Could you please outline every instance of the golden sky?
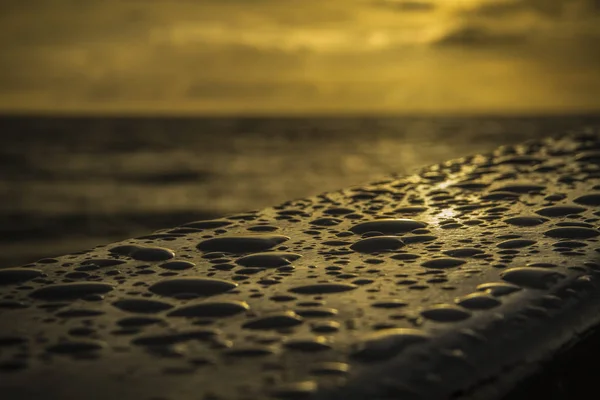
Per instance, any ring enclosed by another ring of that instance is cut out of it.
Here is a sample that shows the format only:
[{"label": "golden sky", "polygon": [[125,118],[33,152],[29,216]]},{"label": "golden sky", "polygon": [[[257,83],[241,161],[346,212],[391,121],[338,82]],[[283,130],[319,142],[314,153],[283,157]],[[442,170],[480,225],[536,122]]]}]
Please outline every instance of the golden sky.
[{"label": "golden sky", "polygon": [[600,111],[600,0],[206,0],[202,1],[144,0],[1,0],[0,13],[0,112],[190,114],[391,113],[498,113],[583,112]]}]

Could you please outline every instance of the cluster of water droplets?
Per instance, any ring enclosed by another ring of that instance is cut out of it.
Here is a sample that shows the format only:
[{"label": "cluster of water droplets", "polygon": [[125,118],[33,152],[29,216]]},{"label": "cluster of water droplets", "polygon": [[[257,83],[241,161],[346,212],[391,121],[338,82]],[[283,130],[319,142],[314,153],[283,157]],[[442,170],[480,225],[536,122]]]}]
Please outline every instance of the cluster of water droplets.
[{"label": "cluster of water droplets", "polygon": [[[344,386],[351,379],[378,364],[404,356],[449,335],[462,335],[483,324],[490,316],[527,321],[550,317],[571,299],[580,297],[596,285],[600,209],[600,144],[593,136],[581,136],[503,148],[490,155],[468,157],[428,168],[409,178],[396,178],[307,199],[293,201],[269,209],[216,220],[194,222],[127,241],[16,268],[0,269],[0,376],[10,373],[13,380],[60,362],[92,362],[119,370],[118,360],[128,353],[145,379],[159,381],[164,376],[193,377],[204,398],[302,398]],[[465,349],[444,348],[437,354],[468,366],[470,360]]]}]

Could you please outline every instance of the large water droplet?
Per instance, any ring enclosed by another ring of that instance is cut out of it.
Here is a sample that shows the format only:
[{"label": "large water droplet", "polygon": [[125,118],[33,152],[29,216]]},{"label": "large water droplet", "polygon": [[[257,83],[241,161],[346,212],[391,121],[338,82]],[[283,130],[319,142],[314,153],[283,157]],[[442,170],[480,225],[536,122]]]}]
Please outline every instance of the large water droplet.
[{"label": "large water droplet", "polygon": [[506,270],[502,272],[501,277],[505,280],[514,284],[525,287],[539,289],[547,289],[557,282],[565,277],[565,275],[559,272],[542,268],[534,267],[519,267]]},{"label": "large water droplet", "polygon": [[386,234],[396,234],[409,232],[421,228],[425,228],[428,224],[411,219],[381,219],[379,220],[370,221],[357,224],[350,228],[350,231],[358,234],[362,234],[368,232],[380,232]]},{"label": "large water droplet", "polygon": [[156,283],[150,286],[149,290],[154,293],[166,296],[174,296],[182,293],[191,294],[195,294],[199,296],[209,296],[224,293],[237,287],[237,284],[232,282],[218,279],[195,277],[183,277],[164,280]]},{"label": "large water droplet", "polygon": [[266,253],[258,253],[249,255],[239,258],[236,262],[237,264],[248,267],[274,268],[290,264],[290,262],[299,259],[301,255],[289,252],[268,252]]},{"label": "large water droplet", "polygon": [[286,311],[257,318],[247,322],[243,326],[243,328],[252,329],[262,329],[266,330],[271,329],[280,329],[293,327],[302,324],[302,317],[291,311]]},{"label": "large water droplet", "polygon": [[391,236],[376,236],[359,240],[350,246],[351,249],[357,252],[364,253],[370,253],[391,251],[396,250],[404,246],[403,241],[399,237]]},{"label": "large water droplet", "polygon": [[289,237],[281,235],[246,235],[244,236],[231,236],[212,238],[201,242],[196,246],[199,250],[207,252],[226,252],[236,254],[266,251],[290,239]]},{"label": "large water droplet", "polygon": [[456,267],[461,265],[465,263],[466,261],[456,258],[445,257],[443,258],[437,258],[426,261],[421,264],[423,267],[436,269],[440,269]]},{"label": "large water droplet", "polygon": [[167,310],[173,308],[173,305],[162,301],[146,299],[142,298],[131,298],[125,299],[118,300],[112,303],[112,305],[124,311],[138,313],[155,313]]},{"label": "large water droplet", "polygon": [[316,283],[312,284],[297,286],[288,290],[291,292],[302,294],[323,294],[343,292],[349,291],[358,288],[358,286],[353,284],[339,283]]},{"label": "large water droplet", "polygon": [[96,294],[103,294],[113,290],[113,286],[107,283],[93,282],[79,282],[75,283],[71,283],[57,284],[45,286],[35,290],[30,293],[31,297],[49,300],[58,300],[79,298]]},{"label": "large water droplet", "polygon": [[507,249],[514,249],[526,247],[530,246],[538,242],[534,241],[536,240],[520,239],[510,239],[512,240],[507,240],[499,243],[497,246],[498,248]]},{"label": "large water droplet", "polygon": [[379,361],[389,359],[394,357],[411,345],[428,341],[431,337],[425,332],[420,330],[399,328],[390,328],[381,330],[365,335],[357,345],[351,356],[361,361]]},{"label": "large water droplet", "polygon": [[238,301],[214,301],[212,302],[206,302],[188,305],[178,308],[170,312],[167,316],[174,317],[226,317],[238,314],[246,311],[250,308],[246,302]]},{"label": "large water droplet", "polygon": [[164,261],[173,258],[175,254],[172,250],[160,247],[149,247],[134,245],[123,245],[114,247],[109,250],[112,253],[125,256],[128,256],[136,260],[143,261]]},{"label": "large water droplet", "polygon": [[573,214],[578,214],[586,211],[586,208],[578,206],[572,205],[558,205],[556,206],[552,206],[540,209],[536,211],[537,214],[548,217],[560,217]]},{"label": "large water droplet", "polygon": [[532,226],[536,226],[548,221],[547,218],[531,216],[522,216],[516,217],[506,219],[503,221],[511,225],[526,227]]},{"label": "large water droplet", "polygon": [[577,198],[573,201],[576,203],[589,206],[599,206],[600,204],[600,193],[591,193],[593,194],[584,195]]},{"label": "large water droplet", "polygon": [[421,312],[422,316],[433,321],[440,322],[455,322],[464,320],[470,317],[471,313],[458,307],[451,305],[443,304],[433,306],[426,309]]},{"label": "large water droplet", "polygon": [[577,239],[587,239],[599,236],[600,235],[600,231],[595,229],[580,227],[562,227],[560,228],[556,228],[549,230],[544,233],[546,236],[554,238]]},{"label": "large water droplet", "polygon": [[472,294],[456,299],[456,303],[461,306],[473,310],[481,310],[490,309],[498,306],[502,303],[499,300],[489,295],[482,293],[472,293]]}]

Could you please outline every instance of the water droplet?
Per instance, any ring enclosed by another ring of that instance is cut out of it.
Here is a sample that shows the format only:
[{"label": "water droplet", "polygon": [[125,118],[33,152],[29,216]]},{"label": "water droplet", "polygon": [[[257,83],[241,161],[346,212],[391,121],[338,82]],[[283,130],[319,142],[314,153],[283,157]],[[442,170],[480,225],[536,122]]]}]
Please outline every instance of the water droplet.
[{"label": "water droplet", "polygon": [[98,342],[90,341],[69,341],[67,342],[59,343],[46,348],[46,351],[53,353],[60,354],[75,354],[86,353],[100,350],[104,347],[102,343]]},{"label": "water droplet", "polygon": [[173,308],[173,305],[162,301],[146,299],[142,298],[131,298],[125,299],[118,300],[112,303],[112,305],[124,311],[138,313],[155,313],[167,310]]},{"label": "water droplet", "polygon": [[530,246],[536,243],[538,243],[534,240],[520,239],[513,239],[511,240],[507,240],[502,242],[497,245],[498,248],[507,249],[514,249],[526,247]]},{"label": "water droplet", "polygon": [[458,307],[452,305],[444,304],[433,306],[426,309],[421,312],[422,316],[433,321],[440,322],[455,322],[464,320],[470,317],[471,313]]},{"label": "water droplet", "polygon": [[288,291],[301,294],[323,294],[343,292],[353,290],[359,287],[353,284],[339,283],[318,283],[312,284],[293,287]]},{"label": "water droplet", "polygon": [[237,264],[248,267],[274,268],[290,264],[290,262],[301,258],[301,255],[289,252],[268,252],[266,253],[258,253],[249,255],[239,258],[236,262]]},{"label": "water droplet", "polygon": [[194,263],[187,261],[172,261],[161,264],[160,267],[169,270],[178,271],[190,269],[194,267],[195,265]]},{"label": "water droplet", "polygon": [[0,285],[14,284],[15,283],[25,282],[38,277],[42,276],[42,271],[36,269],[22,268],[5,268],[0,270]]},{"label": "water droplet", "polygon": [[139,261],[164,261],[173,258],[175,254],[172,250],[160,247],[148,247],[133,245],[122,245],[114,247],[109,250],[112,253],[120,255],[127,256]]},{"label": "water droplet", "polygon": [[391,299],[389,300],[380,300],[375,302],[371,304],[371,306],[377,308],[381,308],[392,309],[406,307],[407,303],[398,299]]},{"label": "water droplet", "polygon": [[461,306],[473,310],[481,310],[490,309],[498,306],[502,303],[498,299],[483,293],[473,293],[468,295],[461,298],[456,299],[456,303]]},{"label": "water droplet", "polygon": [[235,357],[259,357],[271,355],[275,353],[275,350],[271,347],[267,346],[253,345],[244,345],[240,346],[236,346],[232,348],[227,349],[222,353],[226,356]]},{"label": "water droplet", "polygon": [[286,311],[256,318],[243,324],[243,328],[250,329],[280,329],[293,327],[302,324],[302,317],[291,311]]},{"label": "water droplet", "polygon": [[109,267],[123,264],[126,262],[122,260],[108,259],[89,259],[91,260],[86,260],[82,262],[81,263],[82,266],[95,265],[93,266],[102,267]]},{"label": "water droplet", "polygon": [[170,312],[167,316],[174,317],[226,317],[235,315],[249,310],[249,306],[246,302],[238,301],[213,301],[211,302],[206,302],[188,305],[178,308]]},{"label": "water droplet", "polygon": [[342,220],[340,219],[334,218],[330,218],[324,217],[326,218],[322,218],[316,219],[310,222],[311,224],[319,226],[334,226],[342,222]]},{"label": "water droplet", "polygon": [[480,249],[472,248],[457,248],[450,250],[444,251],[444,254],[451,257],[471,257],[475,255],[482,254],[484,253],[484,251]]},{"label": "water droplet", "polygon": [[548,217],[560,217],[574,214],[578,214],[586,211],[586,208],[578,206],[572,205],[561,205],[559,206],[552,206],[541,209],[536,211],[537,214]]},{"label": "water droplet", "polygon": [[526,227],[535,226],[542,224],[548,221],[547,218],[531,216],[522,216],[516,217],[506,219],[503,221],[511,225]]},{"label": "water droplet", "polygon": [[399,237],[391,236],[377,236],[373,237],[370,237],[357,241],[349,247],[354,251],[362,253],[370,253],[391,251],[396,250],[404,246],[403,241]]},{"label": "water droplet", "polygon": [[301,338],[290,338],[284,341],[283,345],[289,349],[302,351],[307,352],[320,351],[332,349],[330,345],[325,337],[321,336],[315,336],[317,337]]},{"label": "water droplet", "polygon": [[30,293],[30,296],[36,298],[50,300],[58,300],[79,298],[95,294],[103,294],[113,290],[113,286],[107,283],[93,282],[78,282],[76,283],[71,283],[57,284],[45,286],[35,290]]},{"label": "water droplet", "polygon": [[599,206],[600,204],[600,193],[591,193],[593,194],[584,195],[577,198],[573,201],[576,203],[589,206]]},{"label": "water droplet", "polygon": [[564,227],[560,228],[556,228],[549,230],[544,233],[546,236],[554,238],[575,239],[587,239],[599,236],[600,232],[595,229],[579,227]]},{"label": "water droplet", "polygon": [[380,232],[386,234],[396,234],[409,232],[421,228],[425,228],[428,224],[411,219],[381,219],[372,221],[364,222],[357,224],[350,228],[350,231],[359,234],[370,232]]},{"label": "water droplet", "polygon": [[465,261],[457,258],[446,257],[444,258],[437,258],[429,260],[421,264],[423,267],[437,269],[442,269],[456,267],[461,265],[465,263]]},{"label": "water droplet", "polygon": [[199,243],[197,247],[199,250],[207,252],[226,252],[236,254],[256,252],[266,251],[290,239],[289,237],[281,235],[248,235],[244,236],[232,236],[212,238]]},{"label": "water droplet", "polygon": [[183,277],[164,280],[156,283],[150,286],[149,290],[154,293],[166,296],[175,296],[182,293],[189,294],[195,294],[199,296],[209,296],[227,292],[238,286],[236,283],[218,279],[195,277]]},{"label": "water droplet", "polygon": [[351,356],[361,361],[380,361],[389,359],[394,357],[410,346],[430,340],[430,335],[423,331],[414,329],[395,328],[381,330],[365,335],[357,345]]},{"label": "water droplet", "polygon": [[313,332],[318,333],[333,333],[339,331],[340,327],[340,326],[339,322],[335,321],[321,321],[316,323],[312,324],[311,329]]},{"label": "water droplet", "polygon": [[331,317],[335,316],[338,312],[335,308],[315,307],[310,307],[312,308],[301,309],[297,309],[296,312],[299,315],[303,317],[314,318]]},{"label": "water droplet", "polygon": [[516,267],[518,268],[513,268],[503,271],[501,275],[502,279],[517,285],[530,288],[541,289],[547,289],[560,280],[566,277],[564,274],[555,271],[537,267]]}]

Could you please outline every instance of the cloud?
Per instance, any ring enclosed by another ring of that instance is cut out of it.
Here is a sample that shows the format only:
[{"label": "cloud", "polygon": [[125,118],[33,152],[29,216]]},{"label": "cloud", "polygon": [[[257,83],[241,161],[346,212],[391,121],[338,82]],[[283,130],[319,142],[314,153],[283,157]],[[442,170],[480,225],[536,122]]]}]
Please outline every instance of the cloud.
[{"label": "cloud", "polygon": [[524,44],[528,38],[524,33],[520,33],[498,32],[488,27],[465,24],[455,29],[450,30],[442,35],[430,44],[440,46],[457,46],[480,47],[492,47]]}]

